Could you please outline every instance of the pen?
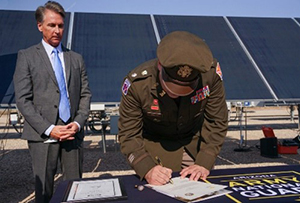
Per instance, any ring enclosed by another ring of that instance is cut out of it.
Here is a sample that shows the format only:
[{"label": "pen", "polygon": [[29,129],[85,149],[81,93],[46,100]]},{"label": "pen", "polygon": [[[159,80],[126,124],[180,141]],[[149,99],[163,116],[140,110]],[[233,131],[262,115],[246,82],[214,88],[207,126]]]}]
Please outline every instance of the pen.
[{"label": "pen", "polygon": [[[156,161],[157,161],[160,166],[164,167],[162,163],[162,162],[158,156],[155,156]],[[173,182],[171,178],[169,181],[172,185],[173,183]]]}]

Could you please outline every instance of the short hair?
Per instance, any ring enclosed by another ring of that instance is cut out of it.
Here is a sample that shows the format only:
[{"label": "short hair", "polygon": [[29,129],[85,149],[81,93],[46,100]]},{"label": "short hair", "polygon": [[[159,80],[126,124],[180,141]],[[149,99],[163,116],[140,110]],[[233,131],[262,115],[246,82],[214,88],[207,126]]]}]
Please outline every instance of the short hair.
[{"label": "short hair", "polygon": [[43,22],[44,18],[44,14],[46,9],[53,11],[59,14],[64,18],[65,18],[65,11],[63,7],[57,2],[53,1],[49,1],[45,3],[44,6],[40,6],[36,9],[35,16],[37,22]]}]

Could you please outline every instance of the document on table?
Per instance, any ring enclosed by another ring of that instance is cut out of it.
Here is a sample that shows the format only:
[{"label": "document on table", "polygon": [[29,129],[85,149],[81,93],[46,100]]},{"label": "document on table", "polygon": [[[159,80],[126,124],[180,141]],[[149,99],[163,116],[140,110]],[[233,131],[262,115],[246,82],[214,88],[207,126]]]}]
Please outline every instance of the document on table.
[{"label": "document on table", "polygon": [[187,178],[182,179],[179,177],[175,177],[177,178],[172,178],[173,182],[173,184],[169,183],[161,186],[157,186],[148,184],[144,185],[146,186],[153,189],[154,190],[161,193],[175,198],[184,202],[196,202],[201,201],[230,193],[231,193],[231,191],[224,189],[228,186],[222,186],[224,185],[206,183],[198,181],[191,181]]},{"label": "document on table", "polygon": [[123,192],[118,178],[110,178],[112,179],[107,179],[89,180],[73,181],[71,186],[67,197],[66,202],[81,202],[85,200],[95,200],[99,201],[104,200],[111,200],[120,198],[124,197],[124,190]]}]

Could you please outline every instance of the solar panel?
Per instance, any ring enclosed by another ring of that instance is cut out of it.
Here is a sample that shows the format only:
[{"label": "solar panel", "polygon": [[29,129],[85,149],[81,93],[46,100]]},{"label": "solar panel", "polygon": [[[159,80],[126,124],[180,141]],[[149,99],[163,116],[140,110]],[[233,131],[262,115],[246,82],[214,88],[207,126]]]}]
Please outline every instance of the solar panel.
[{"label": "solar panel", "polygon": [[[1,77],[0,84],[0,104],[9,104],[13,101],[14,97],[14,91],[12,87],[12,80],[17,58],[17,53],[19,49],[25,48],[33,43],[37,42],[36,40],[33,42],[33,37],[28,37],[27,32],[34,29],[37,30],[36,24],[34,18],[34,12],[12,11],[0,11],[0,24],[3,26],[0,26],[0,47],[2,47],[0,50],[0,64],[1,72],[5,73],[5,77]],[[32,34],[34,35],[38,34],[40,36],[38,31]]]},{"label": "solar panel", "polygon": [[[30,11],[11,11],[1,10],[0,13],[0,53],[0,69],[2,73],[4,73],[0,80],[0,104],[5,105],[15,103],[14,101],[13,76],[15,68],[17,57],[17,53],[20,49],[24,49],[38,43],[42,41],[42,34],[38,31],[37,24],[35,18],[34,12]],[[65,26],[68,27],[69,18],[69,14],[67,14],[65,22]],[[63,42],[67,41],[64,38]],[[66,36],[67,32],[63,35]]]},{"label": "solar panel", "polygon": [[157,44],[150,17],[149,15],[132,15],[110,14],[75,13],[72,45],[72,49],[82,54],[86,63],[90,87],[92,94],[92,102],[120,102],[121,92],[121,87],[123,79],[128,73],[132,69],[138,65],[150,59],[155,58],[156,54],[156,48]]},{"label": "solar panel", "polygon": [[299,89],[300,83],[299,77],[300,73],[300,28],[291,18],[253,18],[232,17],[228,18],[250,53],[273,90],[277,96],[279,101],[285,101],[300,100],[300,93]]},{"label": "solar panel", "polygon": [[252,64],[225,21],[223,17],[190,16],[169,16],[157,15],[155,17],[160,35],[162,37],[173,31],[180,30],[188,31],[195,34],[204,39],[211,49],[215,58],[219,60],[224,77],[224,83],[226,91],[226,100],[272,100],[273,98],[271,94],[255,70]]},{"label": "solar panel", "polygon": [[[253,100],[264,101],[273,101],[274,98],[246,54],[230,27],[229,22],[235,30],[274,92],[279,101],[300,101],[300,91],[297,90],[300,82],[297,78],[300,73],[300,26],[299,28],[300,18],[291,19],[285,18],[253,18],[231,17],[227,18],[202,16],[176,16],[154,15],[160,38],[173,31],[178,30],[185,30],[193,33],[203,38],[210,47],[214,55],[220,62],[223,74],[227,101]],[[83,13],[75,13],[71,49],[82,54],[86,63],[91,90],[93,95],[92,102],[120,102],[122,80],[129,71],[144,62],[156,57],[156,51],[157,43],[150,15]],[[12,81],[18,50],[23,49],[40,42],[42,37],[37,28],[33,11],[12,11],[0,10],[0,23],[5,26],[0,26],[0,47],[5,47],[0,50],[0,67],[3,75],[0,81],[0,98],[1,104],[9,104],[14,103],[14,93]],[[70,16],[68,12],[65,21],[65,34],[62,43],[66,46]]]}]

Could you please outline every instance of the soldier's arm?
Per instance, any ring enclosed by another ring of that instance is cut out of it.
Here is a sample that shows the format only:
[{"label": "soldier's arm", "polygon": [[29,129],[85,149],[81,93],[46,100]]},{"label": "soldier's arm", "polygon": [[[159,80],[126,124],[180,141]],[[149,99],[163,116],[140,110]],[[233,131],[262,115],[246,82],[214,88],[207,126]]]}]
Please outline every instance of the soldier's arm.
[{"label": "soldier's arm", "polygon": [[205,116],[203,126],[201,132],[201,137],[202,135],[200,150],[196,158],[195,163],[206,168],[206,169],[211,170],[220,151],[224,141],[227,132],[228,124],[228,114],[227,107],[225,99],[225,92],[223,82],[220,76],[216,73],[216,69],[212,68],[207,74],[211,77],[213,77],[213,82],[210,88],[210,96],[208,100],[207,104],[205,108],[204,115]]},{"label": "soldier's arm", "polygon": [[120,112],[120,116],[118,124],[119,130],[118,136],[120,141],[121,151],[126,157],[128,161],[131,166],[140,177],[143,178],[148,171],[156,165],[154,161],[145,149],[144,141],[142,135],[143,127],[142,116],[143,118],[142,108],[136,88],[134,83],[133,85],[129,78],[125,78],[122,88],[122,96],[119,110]]}]

